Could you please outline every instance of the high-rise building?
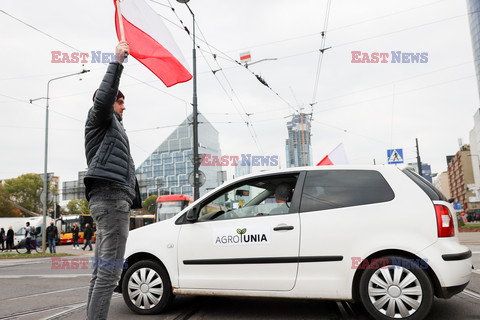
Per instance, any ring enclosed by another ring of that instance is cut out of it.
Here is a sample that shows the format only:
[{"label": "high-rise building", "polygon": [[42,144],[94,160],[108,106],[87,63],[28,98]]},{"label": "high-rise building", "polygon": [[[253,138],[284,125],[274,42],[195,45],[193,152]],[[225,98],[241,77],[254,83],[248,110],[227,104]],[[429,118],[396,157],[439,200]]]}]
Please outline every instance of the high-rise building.
[{"label": "high-rise building", "polygon": [[447,156],[449,184],[451,195],[454,199],[455,202],[461,203],[463,210],[466,211],[474,209],[478,209],[479,204],[476,200],[476,196],[474,188],[474,182],[471,156],[469,156],[470,152],[470,145],[463,145],[455,155]]},{"label": "high-rise building", "polygon": [[450,199],[451,197],[450,187],[448,177],[448,172],[444,171],[437,176],[433,183],[435,187],[439,190],[445,195],[447,199]]},{"label": "high-rise building", "polygon": [[[193,171],[193,138],[192,115],[180,124],[155,150],[144,162],[137,167],[136,173],[138,178],[143,199],[153,194],[161,195],[170,194],[180,194],[193,195],[193,188],[189,180],[189,176]],[[208,154],[212,157],[221,157],[221,153],[218,132],[208,121],[202,114],[198,114],[198,129],[199,155]],[[204,194],[207,190],[217,186],[217,172],[222,170],[221,166],[209,165],[211,166],[200,166],[199,170],[204,173],[205,179],[204,185],[200,187],[200,195]],[[202,182],[202,174],[199,181]]]},{"label": "high-rise building", "polygon": [[480,193],[480,109],[477,109],[473,117],[474,121],[474,125],[472,129],[469,134],[470,150],[470,155],[472,163],[474,179],[476,187],[476,191]]},{"label": "high-rise building", "polygon": [[[431,183],[433,183],[432,175],[431,171],[431,167],[428,163],[424,163],[422,162],[421,164],[422,172],[421,176]],[[408,163],[407,166],[411,168],[418,174],[418,164],[416,163]]]},{"label": "high-rise building", "polygon": [[309,118],[305,113],[293,114],[291,121],[287,122],[288,138],[286,141],[286,163],[287,167],[311,166],[311,127]]},{"label": "high-rise building", "polygon": [[78,180],[71,181],[67,181],[63,182],[62,196],[62,200],[68,200],[81,199],[85,198],[85,187],[84,182],[83,180],[85,176],[87,171],[82,171],[78,172]]},{"label": "high-rise building", "polygon": [[242,177],[240,176],[246,175],[252,173],[252,168],[251,164],[244,163],[241,161],[237,161],[237,166],[235,166],[235,178]]},{"label": "high-rise building", "polygon": [[477,85],[479,96],[480,94],[480,0],[467,0],[467,10],[471,36],[474,61],[477,79]]}]

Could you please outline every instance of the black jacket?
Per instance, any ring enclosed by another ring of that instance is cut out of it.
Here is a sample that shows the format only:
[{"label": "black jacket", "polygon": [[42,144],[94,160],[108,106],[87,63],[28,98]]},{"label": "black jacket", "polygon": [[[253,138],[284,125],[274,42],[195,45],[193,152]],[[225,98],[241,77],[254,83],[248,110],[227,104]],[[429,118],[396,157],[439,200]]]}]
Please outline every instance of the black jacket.
[{"label": "black jacket", "polygon": [[7,232],[6,241],[9,242],[13,242],[14,238],[14,231],[11,229],[10,228]]},{"label": "black jacket", "polygon": [[[89,111],[85,127],[85,149],[88,168],[84,181],[86,188],[86,199],[89,200],[89,193],[95,179],[102,179],[119,183],[124,185],[128,185],[130,151],[129,142],[121,121],[121,116],[114,111],[114,104],[116,100],[120,78],[123,69],[123,65],[117,62],[109,64],[107,71],[99,88],[95,96],[94,105]],[[141,208],[141,198],[138,183],[136,180],[136,197],[133,202],[132,209]]]},{"label": "black jacket", "polygon": [[84,232],[84,239],[87,240],[91,240],[93,236],[93,229],[91,227],[87,227]]},{"label": "black jacket", "polygon": [[79,238],[79,228],[78,226],[76,227],[72,227],[71,232],[72,230],[72,236],[73,240],[78,240]]},{"label": "black jacket", "polygon": [[54,239],[58,238],[58,230],[56,226],[52,225],[51,225],[46,228],[46,233],[47,239]]}]

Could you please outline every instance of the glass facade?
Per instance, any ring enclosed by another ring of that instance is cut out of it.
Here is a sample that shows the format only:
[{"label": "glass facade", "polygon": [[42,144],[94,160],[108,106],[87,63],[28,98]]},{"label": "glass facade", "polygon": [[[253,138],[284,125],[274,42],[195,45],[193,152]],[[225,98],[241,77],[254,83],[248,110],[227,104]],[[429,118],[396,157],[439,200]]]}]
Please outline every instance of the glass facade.
[{"label": "glass facade", "polygon": [[467,0],[467,7],[470,30],[471,36],[474,61],[477,79],[477,87],[480,96],[480,0]]},{"label": "glass facade", "polygon": [[311,164],[311,127],[310,120],[306,114],[301,113],[293,115],[291,121],[287,122],[288,138],[286,141],[286,159],[287,167],[291,167],[310,166]]},{"label": "glass facade", "polygon": [[[431,168],[431,166],[427,163],[423,163],[422,161],[422,177],[424,178],[431,183],[433,183]],[[409,163],[406,165],[410,168],[412,168],[418,175],[418,164],[416,163]]]},{"label": "glass facade", "polygon": [[[180,194],[193,195],[193,189],[189,182],[189,176],[193,171],[193,164],[191,160],[193,156],[193,138],[192,115],[191,115],[173,131],[166,140],[161,143],[155,150],[142,164],[137,167],[136,173],[139,180],[140,190],[144,199],[153,194],[161,195],[172,194]],[[208,121],[203,115],[198,114],[198,130],[199,154],[209,154],[213,156],[221,157],[221,152],[219,142],[218,132]],[[205,184],[200,189],[200,195],[204,194],[207,190],[217,186],[217,171],[221,171],[221,167],[215,166],[200,166],[199,170],[205,174],[206,178]]]}]

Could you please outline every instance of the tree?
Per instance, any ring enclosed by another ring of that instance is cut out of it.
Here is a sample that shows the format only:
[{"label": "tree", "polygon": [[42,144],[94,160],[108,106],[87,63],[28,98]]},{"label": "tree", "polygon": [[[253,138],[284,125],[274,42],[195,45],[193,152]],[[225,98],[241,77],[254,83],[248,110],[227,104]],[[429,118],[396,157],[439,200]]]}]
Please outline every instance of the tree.
[{"label": "tree", "polygon": [[149,214],[155,214],[156,208],[155,204],[158,197],[157,195],[150,195],[142,204],[143,209],[147,211],[148,211]]},{"label": "tree", "polygon": [[5,188],[9,194],[10,200],[27,209],[34,212],[41,212],[42,204],[40,200],[40,196],[43,188],[43,182],[39,174],[24,174],[16,178],[6,180],[5,184]]},{"label": "tree", "polygon": [[82,199],[78,200],[72,200],[67,204],[68,214],[79,215],[83,213],[86,214],[90,214],[90,211],[88,205],[88,201],[85,199]]},{"label": "tree", "polygon": [[10,202],[9,200],[10,196],[8,192],[4,187],[4,186],[0,184],[0,216],[5,217],[18,217],[20,216],[20,212],[19,210],[14,208],[14,207]]}]

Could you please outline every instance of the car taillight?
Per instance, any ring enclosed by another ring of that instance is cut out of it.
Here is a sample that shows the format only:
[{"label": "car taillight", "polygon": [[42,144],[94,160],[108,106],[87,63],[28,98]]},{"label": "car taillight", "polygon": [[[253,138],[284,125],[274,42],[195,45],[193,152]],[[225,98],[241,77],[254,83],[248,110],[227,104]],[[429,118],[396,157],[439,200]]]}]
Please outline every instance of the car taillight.
[{"label": "car taillight", "polygon": [[434,205],[436,213],[437,223],[438,237],[450,237],[454,236],[455,232],[454,231],[454,224],[452,216],[449,209],[446,206],[442,205]]}]

